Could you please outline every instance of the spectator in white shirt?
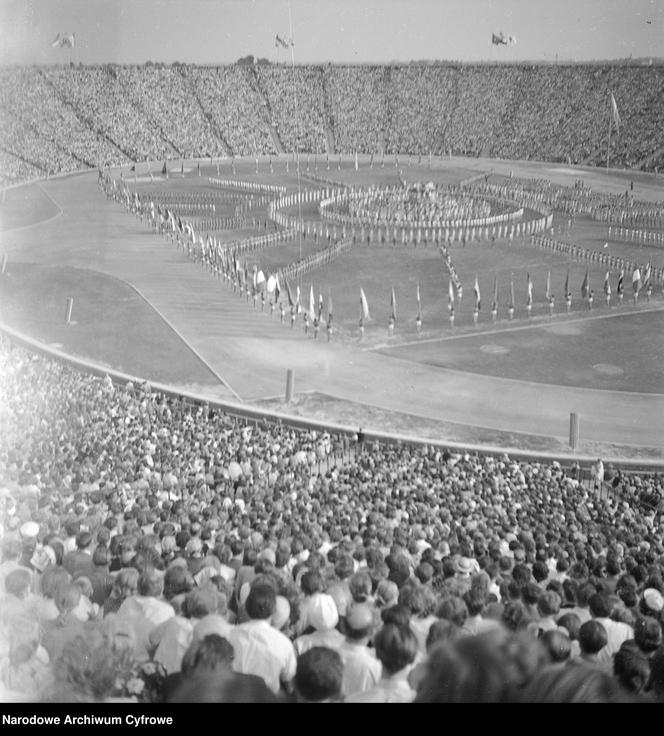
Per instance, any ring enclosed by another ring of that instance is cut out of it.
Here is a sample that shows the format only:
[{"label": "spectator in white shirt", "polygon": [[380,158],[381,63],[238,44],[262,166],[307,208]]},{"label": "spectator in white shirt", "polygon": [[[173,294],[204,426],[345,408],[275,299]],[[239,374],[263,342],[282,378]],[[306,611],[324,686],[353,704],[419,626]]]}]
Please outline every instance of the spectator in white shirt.
[{"label": "spectator in white shirt", "polygon": [[288,689],[296,671],[296,658],[294,646],[287,637],[271,625],[270,620],[276,608],[276,594],[274,588],[268,583],[260,580],[252,586],[246,601],[245,608],[250,620],[235,627],[232,633],[231,642],[235,651],[234,670],[244,674],[254,674],[263,678],[268,686],[275,694],[279,693],[282,684]]}]

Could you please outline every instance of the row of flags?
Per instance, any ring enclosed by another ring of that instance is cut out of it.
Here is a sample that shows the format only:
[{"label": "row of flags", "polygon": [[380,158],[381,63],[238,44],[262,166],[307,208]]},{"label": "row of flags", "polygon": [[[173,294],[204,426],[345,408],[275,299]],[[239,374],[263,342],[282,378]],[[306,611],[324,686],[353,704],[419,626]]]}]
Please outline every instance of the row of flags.
[{"label": "row of flags", "polygon": [[[649,287],[651,278],[651,265],[647,264],[642,278],[639,267],[635,269],[632,275],[632,286],[634,293],[638,295],[641,289]],[[371,320],[368,302],[364,290],[360,286],[360,326]],[[450,311],[454,311],[455,304],[460,298],[460,290],[456,288],[450,277],[448,289],[448,306]],[[526,305],[532,308],[533,302],[534,283],[531,275],[527,272],[526,295]],[[397,301],[394,287],[392,286],[390,304],[390,321],[395,324],[397,317]],[[475,309],[479,312],[481,308],[481,292],[478,278],[476,274],[473,288],[475,303]],[[581,294],[584,299],[588,298],[591,292],[590,283],[590,274],[587,269],[581,287]],[[416,285],[417,316],[416,321],[421,323],[421,308],[420,283]],[[496,310],[498,306],[498,281],[496,276],[494,280],[492,310]],[[548,302],[553,296],[551,286],[551,274],[549,270],[546,280],[545,295]],[[612,293],[609,270],[607,271],[604,280],[604,293],[608,298]],[[570,288],[570,275],[568,270],[564,286],[564,295],[566,299],[570,299],[572,295]],[[624,294],[624,284],[625,274],[623,269],[618,277],[617,294]],[[516,306],[514,278],[510,278],[510,307]]]},{"label": "row of flags", "polygon": [[68,34],[66,32],[62,34],[58,33],[55,39],[51,43],[51,48],[75,48],[76,40],[75,33]]},{"label": "row of flags", "polygon": [[[645,267],[643,279],[639,267],[635,268],[632,274],[632,286],[634,293],[638,295],[641,289],[650,287],[652,274],[651,263]],[[589,270],[586,270],[581,286],[581,296],[585,299],[591,294]],[[527,274],[527,284],[526,289],[527,305],[532,307],[533,301],[533,281],[529,272]],[[481,296],[478,278],[476,273],[474,285],[475,307],[479,311],[481,307]],[[609,270],[605,274],[603,290],[607,297],[612,294]],[[551,281],[551,274],[548,270],[546,279],[545,296],[548,301],[552,298]],[[617,291],[618,295],[624,293],[624,284],[625,274],[623,269],[618,276]],[[569,283],[569,270],[566,276],[564,287],[564,295],[566,299],[571,298],[572,294]],[[452,279],[449,279],[449,303],[452,308],[455,301],[455,293]],[[498,286],[497,277],[494,277],[494,296],[492,308],[496,308],[498,304]],[[511,306],[515,306],[514,281],[511,277],[510,284]],[[418,286],[417,298],[419,311],[419,284]]]}]

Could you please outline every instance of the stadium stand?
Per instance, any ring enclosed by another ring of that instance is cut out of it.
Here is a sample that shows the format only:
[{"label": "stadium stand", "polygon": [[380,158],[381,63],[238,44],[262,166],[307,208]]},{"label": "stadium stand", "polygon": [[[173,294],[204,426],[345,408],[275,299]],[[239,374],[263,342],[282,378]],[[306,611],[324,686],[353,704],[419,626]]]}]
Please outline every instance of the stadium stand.
[{"label": "stadium stand", "polygon": [[343,153],[453,154],[603,165],[606,159],[608,100],[611,92],[619,102],[622,127],[611,139],[610,159],[615,167],[657,169],[664,159],[664,141],[660,121],[664,112],[664,72],[660,66],[562,65],[490,65],[298,66],[274,65],[211,67],[147,64],[143,66],[78,66],[10,68],[0,74],[2,109],[0,128],[3,181],[19,181],[35,169],[46,175],[84,167],[169,158],[275,154],[281,147],[285,152],[330,153],[330,141]]},{"label": "stadium stand", "polygon": [[[2,429],[0,436],[1,517],[4,528],[0,569],[0,678],[3,700],[175,702],[179,700],[347,700],[351,702],[585,700],[661,700],[664,539],[660,513],[664,488],[661,475],[624,473],[607,466],[589,483],[581,480],[576,466],[458,453],[432,447],[382,444],[260,421],[246,422],[214,408],[159,394],[146,385],[118,384],[32,353],[0,339]],[[570,683],[600,677],[597,687],[579,690]],[[554,670],[561,679],[558,689],[543,688]],[[196,668],[207,686],[190,688]]]}]

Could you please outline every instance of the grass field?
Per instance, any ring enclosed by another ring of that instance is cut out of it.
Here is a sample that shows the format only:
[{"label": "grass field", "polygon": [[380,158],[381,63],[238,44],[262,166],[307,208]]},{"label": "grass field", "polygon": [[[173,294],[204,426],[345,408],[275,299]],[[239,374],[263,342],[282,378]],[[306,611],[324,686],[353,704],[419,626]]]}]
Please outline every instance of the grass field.
[{"label": "grass field", "polygon": [[[220,381],[197,357],[141,296],[127,284],[102,274],[76,269],[12,263],[0,284],[0,319],[23,333],[77,357],[84,358],[148,380],[175,385],[217,385]],[[73,325],[65,325],[66,302],[69,296],[74,298]]]},{"label": "grass field", "polygon": [[51,199],[44,194],[39,185],[34,184],[7,190],[4,202],[0,204],[0,233],[8,231],[15,228],[24,227],[52,218],[59,213],[59,209]]},{"label": "grass field", "polygon": [[[384,350],[391,355],[416,363],[506,378],[609,390],[664,393],[662,311],[652,311],[664,305],[660,287],[656,290],[647,311],[635,310],[631,303],[631,283],[627,274],[624,305],[619,308],[615,294],[617,273],[610,274],[614,300],[608,309],[603,294],[604,267],[593,263],[589,270],[595,301],[592,313],[580,294],[587,265],[532,247],[525,240],[503,241],[451,245],[450,254],[464,288],[463,300],[457,303],[454,329],[449,325],[447,272],[436,246],[356,245],[328,265],[306,275],[299,281],[305,305],[312,285],[315,295],[333,296],[336,340],[358,342],[359,295],[361,286],[366,294],[372,317],[359,348]],[[91,271],[33,266],[12,262],[1,296],[2,319],[47,343],[63,346],[67,351],[152,380],[177,384],[216,385],[220,381],[128,285]],[[315,173],[312,156],[309,175],[304,170],[299,182],[292,163],[287,173],[283,159],[274,165],[274,174],[263,160],[256,175],[254,161],[237,162],[235,177],[228,162],[220,164],[219,177],[284,185],[290,190],[323,185],[312,176],[359,184],[398,183],[400,174],[393,165],[368,167],[364,162],[356,172],[353,163],[345,160],[340,171],[332,161],[329,172],[321,160]],[[200,177],[190,167],[184,179],[177,173],[147,182],[142,175],[138,191],[197,191],[215,199],[218,217],[231,216],[244,195],[210,187],[207,176],[217,176],[216,165],[203,164]],[[9,192],[0,212],[2,227],[22,227],[58,215],[58,207],[36,185]],[[246,261],[271,272],[325,246],[326,241],[305,237],[247,254]],[[429,171],[425,164],[405,166],[401,174],[405,179],[453,183],[477,175],[477,170],[457,166]],[[560,238],[599,251],[607,240],[605,225],[578,217],[570,234]],[[664,266],[664,250],[611,242],[605,253]],[[259,227],[210,232],[225,242],[264,233],[265,206],[248,213],[262,223]],[[392,287],[396,292],[397,320],[394,338],[388,340],[387,329]],[[477,274],[482,301],[478,327],[473,327],[473,283]],[[544,291],[548,272],[556,299],[555,317],[551,321]],[[415,330],[416,289],[419,283],[424,334],[419,339]],[[572,314],[566,318],[563,287],[568,271],[573,295]],[[75,296],[74,327],[64,327],[65,299]],[[527,273],[533,279],[534,301],[531,318],[525,312]],[[507,306],[510,299],[510,279],[514,284],[516,311],[514,322],[507,322]],[[498,283],[498,320],[494,326],[490,314],[495,278]],[[317,204],[302,207],[304,219],[318,220]],[[195,222],[202,217],[184,216]]]},{"label": "grass field", "polygon": [[[447,368],[521,380],[606,390],[637,391],[648,393],[662,393],[664,389],[664,342],[662,338],[663,311],[635,311],[628,306],[623,314],[615,310],[597,318],[573,319],[491,332],[475,335],[471,333],[459,338],[407,344],[386,350],[388,354],[408,360]],[[615,337],[630,335],[621,345]]]},{"label": "grass field", "polygon": [[[360,286],[365,291],[373,319],[366,327],[365,340],[380,341],[385,333],[390,312],[391,288],[395,289],[397,300],[397,334],[405,338],[415,334],[416,288],[420,284],[423,326],[426,332],[450,333],[447,290],[449,277],[437,249],[433,245],[416,247],[358,245],[330,264],[305,275],[297,282],[306,296],[313,285],[315,294],[332,295],[335,322],[341,333],[349,336],[358,332]],[[568,270],[572,295],[572,312],[584,313],[588,305],[581,295],[581,287],[587,268],[586,264],[531,247],[527,240],[497,241],[494,248],[487,242],[451,245],[450,253],[464,289],[462,301],[455,305],[455,330],[473,326],[473,285],[477,274],[481,297],[480,324],[489,325],[495,279],[498,286],[498,322],[507,322],[507,307],[510,300],[510,280],[514,283],[516,321],[527,318],[526,306],[527,274],[533,281],[533,317],[550,314],[544,291],[549,272],[552,292],[556,297],[555,313],[560,314],[566,311],[563,295]],[[309,175],[350,184],[398,184],[400,176],[409,181],[435,181],[442,184],[456,183],[475,175],[476,171],[453,165],[429,169],[425,157],[422,164],[402,159],[398,170],[390,160],[383,168],[377,158],[372,169],[364,161],[356,172],[353,161],[344,161],[338,170],[336,160],[331,160],[329,172],[322,157],[315,171],[313,156],[309,160]],[[577,218],[571,233],[559,237],[568,242],[627,259],[664,265],[664,250],[611,241],[605,250],[606,227],[587,218]],[[310,236],[246,254],[245,260],[250,270],[255,264],[267,272],[272,272],[324,247],[327,242]],[[292,160],[287,173],[285,161],[274,162],[272,174],[266,161],[260,160],[258,174],[254,161],[236,162],[234,176],[229,162],[220,163],[219,176],[226,178],[282,185],[291,190],[297,189],[298,181]],[[209,186],[206,176],[217,176],[217,165],[202,164],[200,178],[194,171],[183,179],[177,174],[157,185],[165,189],[180,189],[233,198],[233,203],[242,201],[242,195],[224,192]],[[607,309],[602,287],[606,269],[597,263],[589,267],[590,286],[595,292],[594,311]],[[225,242],[266,232],[260,228],[210,233]],[[306,171],[306,157],[302,157],[300,187],[319,187],[322,183],[311,180]],[[302,205],[301,212],[305,220],[320,221],[317,204]],[[615,306],[618,273],[614,271],[610,277]],[[229,214],[233,206],[220,201],[217,211]],[[266,217],[265,208],[250,213],[260,221]],[[625,279],[626,303],[631,297],[629,275]],[[294,216],[300,210],[293,206],[286,212]],[[655,293],[654,299],[661,299],[661,293]]]}]

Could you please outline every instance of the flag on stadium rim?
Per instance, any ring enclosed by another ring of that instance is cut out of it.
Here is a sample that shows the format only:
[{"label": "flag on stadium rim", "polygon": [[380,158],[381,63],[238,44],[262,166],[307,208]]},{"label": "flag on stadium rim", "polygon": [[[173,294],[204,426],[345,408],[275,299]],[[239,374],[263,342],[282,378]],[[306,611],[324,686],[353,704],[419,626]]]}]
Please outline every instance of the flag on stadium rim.
[{"label": "flag on stadium rim", "polygon": [[318,311],[317,316],[320,323],[321,319],[324,307],[324,302],[322,293],[319,292]]},{"label": "flag on stadium rim", "polygon": [[613,118],[616,128],[617,132],[619,132],[621,121],[616,101],[614,96],[611,91],[611,106]]},{"label": "flag on stadium rim", "polygon": [[356,151],[355,156],[355,162],[354,164],[356,172],[359,168],[358,154]]},{"label": "flag on stadium rim", "polygon": [[361,286],[360,288],[360,304],[361,308],[360,321],[361,326],[365,321],[369,321],[371,318],[370,314],[367,300],[364,292]]},{"label": "flag on stadium rim", "polygon": [[621,271],[619,275],[617,286],[617,293],[622,294],[624,290],[624,269],[621,269]]},{"label": "flag on stadium rim", "polygon": [[420,289],[420,285],[418,281],[416,288],[417,311],[416,321],[421,321],[421,310]]},{"label": "flag on stadium rim", "polygon": [[275,47],[282,47],[287,49],[294,46],[294,40],[287,38],[288,37],[283,38],[277,33],[275,37]]},{"label": "flag on stadium rim", "polygon": [[396,323],[397,316],[396,313],[396,300],[395,291],[394,287],[392,287],[391,296],[391,319]]},{"label": "flag on stadium rim", "polygon": [[454,306],[454,299],[455,301],[453,283],[451,278],[449,279],[448,296],[448,309],[453,312]]},{"label": "flag on stadium rim", "polygon": [[571,293],[569,289],[569,269],[568,269],[565,282],[564,290],[564,294],[566,299],[570,297],[571,297]]},{"label": "flag on stadium rim", "polygon": [[494,279],[494,291],[492,307],[492,311],[497,311],[498,305],[498,291],[497,276],[495,276]]},{"label": "flag on stadium rim", "polygon": [[610,296],[611,294],[610,278],[610,274],[608,270],[607,271],[605,276],[604,285],[604,292],[606,296]]},{"label": "flag on stadium rim", "polygon": [[279,282],[278,273],[275,277],[274,299],[275,305],[278,301],[280,296],[281,290],[280,284]]},{"label": "flag on stadium rim", "polygon": [[532,306],[533,302],[533,283],[529,273],[527,273],[527,302],[528,306]]},{"label": "flag on stadium rim", "polygon": [[474,285],[474,291],[476,303],[476,307],[477,311],[480,311],[481,300],[480,299],[480,289],[478,281],[478,277],[476,273]]},{"label": "flag on stadium rim", "polygon": [[302,312],[302,308],[300,298],[301,294],[300,293],[300,287],[301,286],[297,285],[296,290],[296,294],[295,305],[297,313],[299,314]]},{"label": "flag on stadium rim", "polygon": [[331,293],[328,289],[328,313],[327,324],[328,328],[331,327],[333,318],[333,305]]},{"label": "flag on stadium rim", "polygon": [[581,294],[583,298],[587,298],[589,291],[589,272],[587,268],[581,287]]},{"label": "flag on stadium rim", "polygon": [[551,296],[551,286],[550,269],[547,273],[546,286],[546,291],[545,295],[547,300],[549,300]]},{"label": "flag on stadium rim", "polygon": [[641,277],[640,270],[637,266],[633,271],[632,278],[633,291],[638,294],[641,287]]},{"label": "flag on stadium rim", "polygon": [[514,285],[513,274],[511,274],[510,281],[510,296],[511,302],[510,300],[509,308],[514,309],[515,307],[515,302]]}]

